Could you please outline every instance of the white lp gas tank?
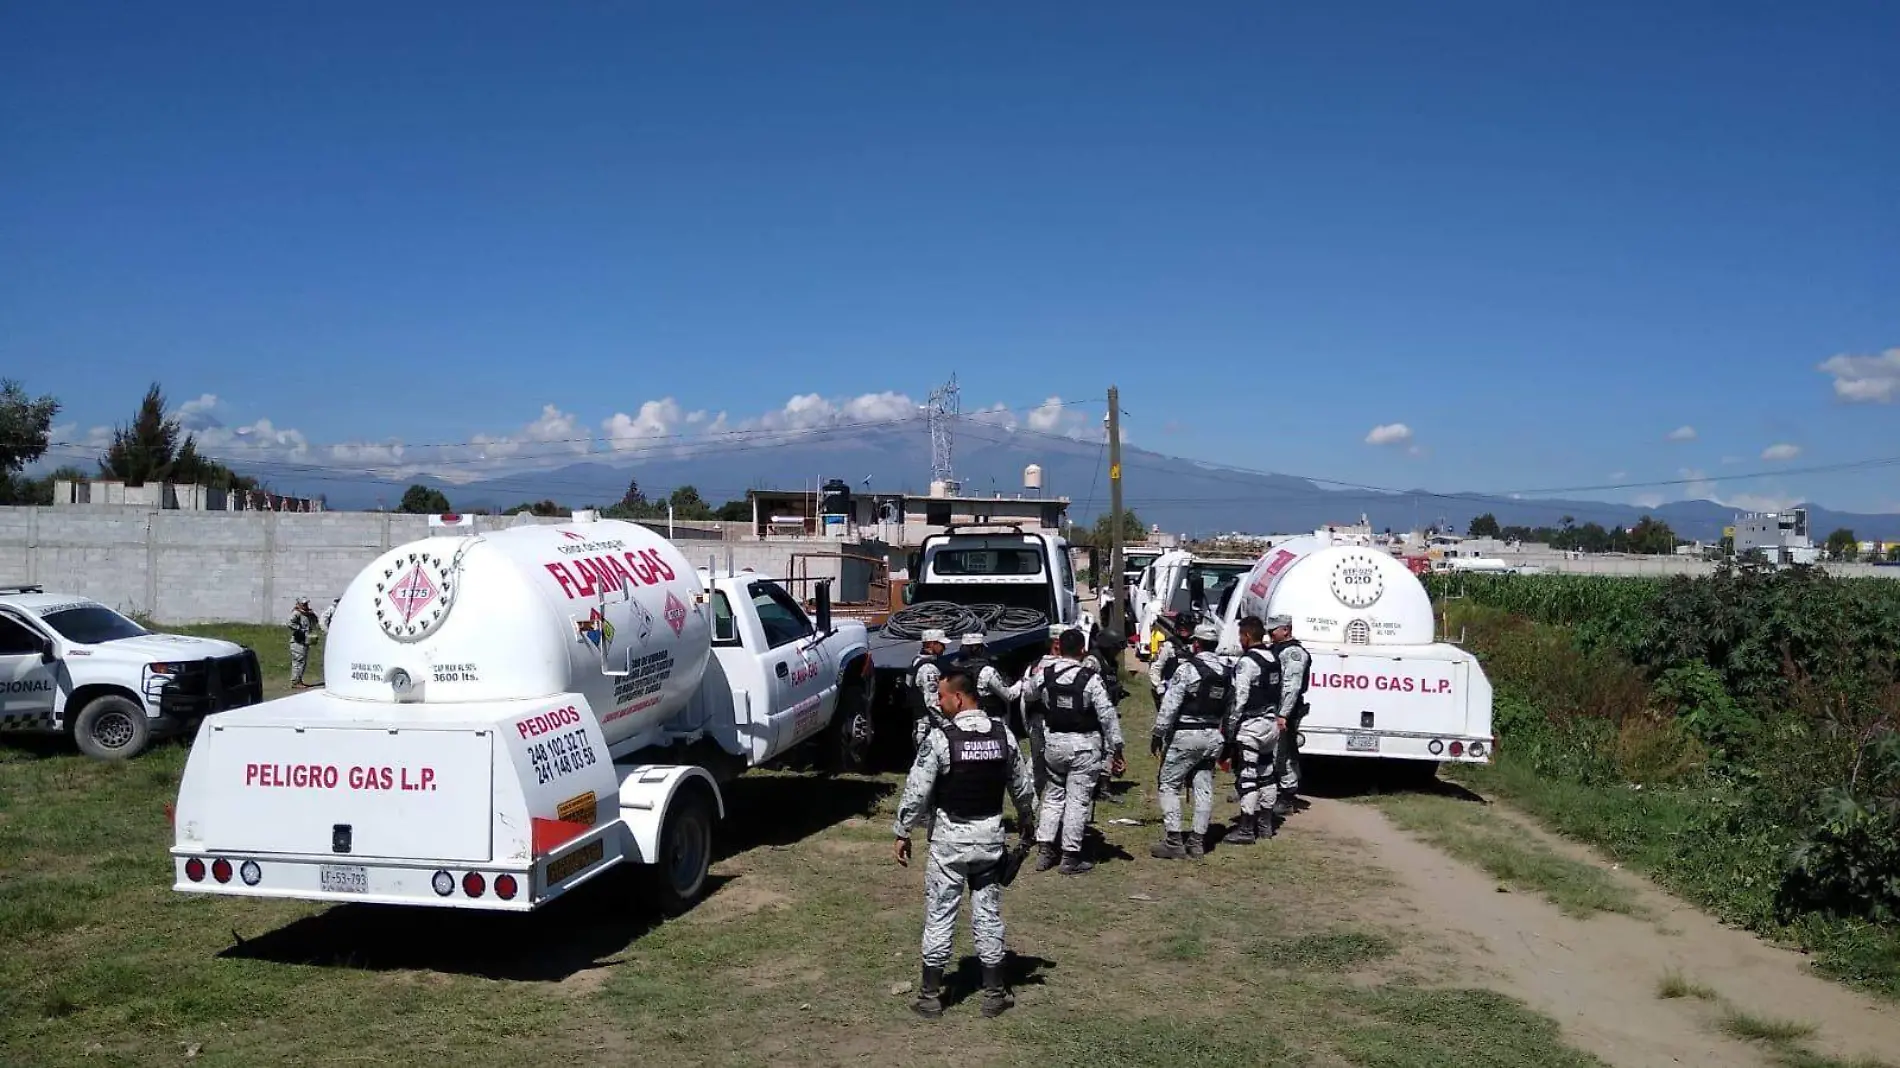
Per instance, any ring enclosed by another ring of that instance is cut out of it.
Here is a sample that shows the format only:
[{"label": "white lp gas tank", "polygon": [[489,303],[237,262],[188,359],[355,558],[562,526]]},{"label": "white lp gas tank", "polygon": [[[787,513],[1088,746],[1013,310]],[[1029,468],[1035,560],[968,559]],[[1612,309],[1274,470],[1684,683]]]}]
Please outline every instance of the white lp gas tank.
[{"label": "white lp gas tank", "polygon": [[1359,546],[1333,545],[1327,537],[1309,536],[1290,540],[1267,551],[1242,580],[1223,617],[1222,653],[1238,653],[1237,621],[1250,614],[1264,620],[1278,613],[1292,617],[1294,636],[1303,641],[1358,645],[1430,645],[1436,638],[1431,601],[1422,584],[1403,563],[1388,553]]},{"label": "white lp gas tank", "polygon": [[464,537],[437,537],[411,542],[383,554],[352,581],[337,607],[326,644],[323,675],[330,694],[347,699],[429,705],[542,697],[571,691],[585,694],[610,747],[667,721],[687,704],[698,686],[710,655],[710,622],[698,577],[679,549],[646,527],[612,520],[524,526]]}]

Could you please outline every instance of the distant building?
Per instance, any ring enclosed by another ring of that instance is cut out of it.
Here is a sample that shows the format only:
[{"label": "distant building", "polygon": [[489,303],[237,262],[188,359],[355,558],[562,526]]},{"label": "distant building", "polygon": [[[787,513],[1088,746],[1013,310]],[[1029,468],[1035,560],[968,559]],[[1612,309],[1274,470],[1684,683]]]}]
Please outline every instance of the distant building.
[{"label": "distant building", "polygon": [[1738,516],[1735,523],[1733,551],[1738,556],[1755,555],[1771,563],[1814,563],[1818,558],[1818,551],[1811,541],[1806,509],[1796,509],[1754,513]]},{"label": "distant building", "polygon": [[828,537],[874,539],[896,546],[919,544],[924,537],[956,524],[1007,523],[1020,525],[1025,532],[1065,534],[1070,500],[1065,497],[926,495],[853,491],[841,481],[833,480],[817,491],[751,490],[746,494],[753,511],[752,526],[756,537]]},{"label": "distant building", "polygon": [[154,510],[315,512],[325,510],[321,500],[280,495],[265,491],[223,490],[191,484],[151,483],[132,485],[116,480],[56,480],[54,484],[53,507],[91,506],[120,506]]}]

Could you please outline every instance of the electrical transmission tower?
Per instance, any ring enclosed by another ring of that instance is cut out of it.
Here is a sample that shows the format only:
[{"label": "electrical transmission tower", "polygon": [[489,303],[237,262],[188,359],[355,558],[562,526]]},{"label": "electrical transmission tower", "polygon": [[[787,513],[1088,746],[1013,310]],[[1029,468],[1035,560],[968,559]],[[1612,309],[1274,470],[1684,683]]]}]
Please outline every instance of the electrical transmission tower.
[{"label": "electrical transmission tower", "polygon": [[932,480],[944,482],[952,493],[958,488],[953,466],[953,437],[955,421],[960,416],[960,395],[954,372],[948,383],[933,390],[929,395],[926,406],[932,451]]}]

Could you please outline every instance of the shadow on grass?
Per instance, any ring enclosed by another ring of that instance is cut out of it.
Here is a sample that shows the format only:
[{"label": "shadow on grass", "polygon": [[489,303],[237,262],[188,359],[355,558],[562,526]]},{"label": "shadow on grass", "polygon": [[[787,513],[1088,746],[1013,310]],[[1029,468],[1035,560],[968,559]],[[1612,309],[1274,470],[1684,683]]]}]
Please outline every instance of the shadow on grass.
[{"label": "shadow on grass", "polygon": [[[242,939],[219,956],[322,967],[376,970],[423,970],[519,981],[560,981],[600,966],[663,921],[660,912],[643,903],[638,866],[620,865],[532,914],[523,915],[428,907],[341,905],[252,939]],[[788,846],[851,817],[869,815],[893,788],[889,783],[859,779],[760,774],[726,784],[727,817],[718,830],[714,854],[719,860],[755,848]],[[716,895],[734,877],[711,875],[703,901]]]},{"label": "shadow on grass", "polygon": [[[613,966],[602,961],[622,951],[661,922],[660,912],[630,903],[640,900],[635,869],[623,866],[598,877],[537,912],[521,915],[464,910],[375,905],[345,905],[299,920],[255,939],[245,939],[220,953],[219,958],[258,960],[281,964],[374,971],[421,970],[514,981],[559,982],[583,971]],[[731,878],[709,877],[707,897],[715,896]]]},{"label": "shadow on grass", "polygon": [[1483,805],[1489,803],[1485,798],[1461,785],[1438,777],[1436,762],[1380,759],[1311,757],[1302,759],[1301,792],[1310,796],[1341,800],[1364,797],[1407,793],[1440,796]]},{"label": "shadow on grass", "polygon": [[[954,970],[946,972],[942,1000],[946,1010],[971,997],[980,997],[983,987],[981,962],[976,956],[964,956],[958,962]],[[1013,994],[1025,987],[1046,985],[1044,974],[1055,969],[1058,965],[1053,960],[1031,955],[1020,955],[1011,951],[1005,958],[1004,966],[1006,982]]]}]

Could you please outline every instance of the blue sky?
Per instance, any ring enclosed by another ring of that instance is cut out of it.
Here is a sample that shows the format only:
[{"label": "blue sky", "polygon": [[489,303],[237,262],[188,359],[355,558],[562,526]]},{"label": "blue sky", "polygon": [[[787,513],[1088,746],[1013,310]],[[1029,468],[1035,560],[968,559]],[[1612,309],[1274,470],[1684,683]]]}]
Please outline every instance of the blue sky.
[{"label": "blue sky", "polygon": [[[1172,454],[1388,486],[1503,491],[1805,467],[1900,453],[1900,6],[1876,3],[1799,5],[1715,1],[1660,4],[618,4],[11,4],[0,26],[0,369],[64,400],[63,441],[126,416],[148,380],[159,378],[217,454],[405,470],[464,441],[499,465],[647,439],[903,413],[954,370],[968,409],[1001,403],[1040,428],[1092,433],[1100,409],[1028,407],[1121,386],[1131,442]],[[1807,498],[1838,508],[1900,511],[1900,476],[1878,469],[1602,495],[1714,496],[1744,505]]]}]

